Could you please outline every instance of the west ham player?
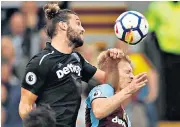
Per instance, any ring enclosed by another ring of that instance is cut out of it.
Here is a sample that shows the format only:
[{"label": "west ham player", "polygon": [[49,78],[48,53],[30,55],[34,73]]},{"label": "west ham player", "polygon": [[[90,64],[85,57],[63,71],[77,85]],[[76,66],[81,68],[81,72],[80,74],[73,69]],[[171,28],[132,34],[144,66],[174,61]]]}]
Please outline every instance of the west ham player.
[{"label": "west ham player", "polygon": [[[51,38],[51,42],[46,44],[46,48],[32,58],[27,65],[25,75],[22,83],[21,90],[21,99],[19,107],[19,112],[22,119],[24,118],[26,114],[32,110],[34,103],[38,106],[42,104],[49,104],[56,114],[56,127],[74,127],[75,125],[78,112],[80,106],[81,98],[81,81],[89,82],[87,81],[93,77],[101,83],[105,81],[105,73],[90,64],[78,53],[73,51],[74,49],[83,45],[83,34],[85,31],[81,24],[80,20],[76,13],[70,10],[60,10],[58,4],[47,4],[44,8],[45,14],[47,19],[48,19],[46,27],[47,27],[47,35]],[[124,56],[122,52],[116,49],[111,49],[106,52],[104,57],[108,55],[115,59]]]},{"label": "west ham player", "polygon": [[86,101],[87,105],[86,112],[86,127],[131,127],[131,124],[127,115],[122,105],[123,101],[124,101],[130,97],[131,95],[144,86],[147,81],[147,77],[146,73],[142,73],[136,76],[133,75],[132,71],[132,67],[129,59],[126,55],[124,58],[120,59],[114,60],[110,57],[105,60],[101,59],[103,54],[104,53],[100,54],[100,59],[98,63],[100,69],[106,72],[107,80],[108,84],[99,85],[92,89]]}]

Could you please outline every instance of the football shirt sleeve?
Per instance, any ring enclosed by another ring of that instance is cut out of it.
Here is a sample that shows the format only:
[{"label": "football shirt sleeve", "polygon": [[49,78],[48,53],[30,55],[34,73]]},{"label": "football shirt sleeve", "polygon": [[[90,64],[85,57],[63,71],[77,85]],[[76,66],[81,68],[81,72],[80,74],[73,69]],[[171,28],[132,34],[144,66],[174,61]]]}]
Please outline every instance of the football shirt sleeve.
[{"label": "football shirt sleeve", "polygon": [[26,67],[25,74],[22,82],[21,87],[26,89],[30,91],[36,95],[38,95],[40,91],[40,90],[43,86],[45,82],[46,76],[48,72],[48,66],[44,67],[46,66],[43,64],[39,65],[39,62],[35,60],[31,60]]},{"label": "football shirt sleeve", "polygon": [[91,106],[92,101],[98,98],[105,98],[110,97],[114,95],[114,89],[108,84],[104,84],[97,86],[92,89],[87,98],[86,102],[88,105],[88,107],[92,107]]},{"label": "football shirt sleeve", "polygon": [[97,70],[97,68],[96,67],[92,65],[78,53],[79,57],[80,55],[82,66],[82,73],[81,71],[82,77],[82,81],[88,82],[93,76]]}]

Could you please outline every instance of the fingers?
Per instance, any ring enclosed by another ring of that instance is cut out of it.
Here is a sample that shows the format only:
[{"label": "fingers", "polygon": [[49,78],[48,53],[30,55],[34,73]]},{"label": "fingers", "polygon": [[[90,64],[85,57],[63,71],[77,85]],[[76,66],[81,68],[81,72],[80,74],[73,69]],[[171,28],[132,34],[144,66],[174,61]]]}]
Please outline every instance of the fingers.
[{"label": "fingers", "polygon": [[117,50],[113,49],[111,49],[109,50],[110,54],[110,57],[114,59],[116,59],[117,53],[118,55]]},{"label": "fingers", "polygon": [[139,83],[143,81],[147,80],[147,74],[142,74],[141,76],[134,80],[136,80],[136,83]]},{"label": "fingers", "polygon": [[141,88],[145,86],[148,81],[147,79],[139,83],[138,84],[138,88]]},{"label": "fingers", "polygon": [[123,51],[115,48],[114,49],[110,49],[108,50],[109,52],[110,57],[114,59],[121,58],[125,55],[124,54]]},{"label": "fingers", "polygon": [[135,93],[136,92],[140,89],[145,86],[148,80],[147,79],[137,84],[135,85],[137,86],[132,86],[132,88],[130,89],[132,89],[131,93]]},{"label": "fingers", "polygon": [[121,58],[124,57],[125,54],[124,53],[122,50],[118,50],[117,53],[117,58]]},{"label": "fingers", "polygon": [[[147,79],[146,74],[141,74],[141,76],[138,80],[137,78],[137,81],[131,83],[128,87],[129,94],[130,93],[134,93],[140,89],[145,86],[148,80]],[[134,78],[134,80],[135,80],[135,79]]]},{"label": "fingers", "polygon": [[139,79],[141,77],[145,75],[147,76],[147,73],[145,72],[141,73],[140,73],[134,77],[136,78],[134,79]]}]

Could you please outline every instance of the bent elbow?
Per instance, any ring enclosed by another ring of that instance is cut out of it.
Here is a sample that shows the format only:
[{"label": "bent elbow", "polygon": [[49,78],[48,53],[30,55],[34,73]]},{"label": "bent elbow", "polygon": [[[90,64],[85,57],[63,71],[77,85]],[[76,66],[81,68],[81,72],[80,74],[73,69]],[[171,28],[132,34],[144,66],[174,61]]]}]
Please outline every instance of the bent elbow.
[{"label": "bent elbow", "polygon": [[19,114],[22,120],[32,109],[32,106],[27,104],[24,104],[20,102],[19,107]]},{"label": "bent elbow", "polygon": [[100,109],[96,109],[98,110],[93,111],[95,118],[100,120],[101,119],[105,117],[105,113]]}]

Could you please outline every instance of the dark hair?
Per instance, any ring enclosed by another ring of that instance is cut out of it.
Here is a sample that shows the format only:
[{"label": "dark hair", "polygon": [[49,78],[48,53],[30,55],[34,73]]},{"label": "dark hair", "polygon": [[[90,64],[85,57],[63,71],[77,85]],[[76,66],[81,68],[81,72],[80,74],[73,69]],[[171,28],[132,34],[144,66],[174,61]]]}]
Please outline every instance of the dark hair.
[{"label": "dark hair", "polygon": [[26,127],[55,127],[56,125],[56,121],[55,112],[50,108],[51,107],[47,105],[43,105],[41,106],[40,106],[33,110],[28,114],[27,115],[23,120],[23,126]]},{"label": "dark hair", "polygon": [[61,21],[66,22],[68,22],[69,16],[69,14],[73,14],[77,15],[76,13],[71,10],[67,9],[63,9],[61,10],[58,3],[49,3],[45,5],[43,9],[44,9],[45,15],[46,18],[48,19],[46,29],[47,27],[47,34],[52,40],[53,36],[57,35],[56,34],[56,24]]}]

